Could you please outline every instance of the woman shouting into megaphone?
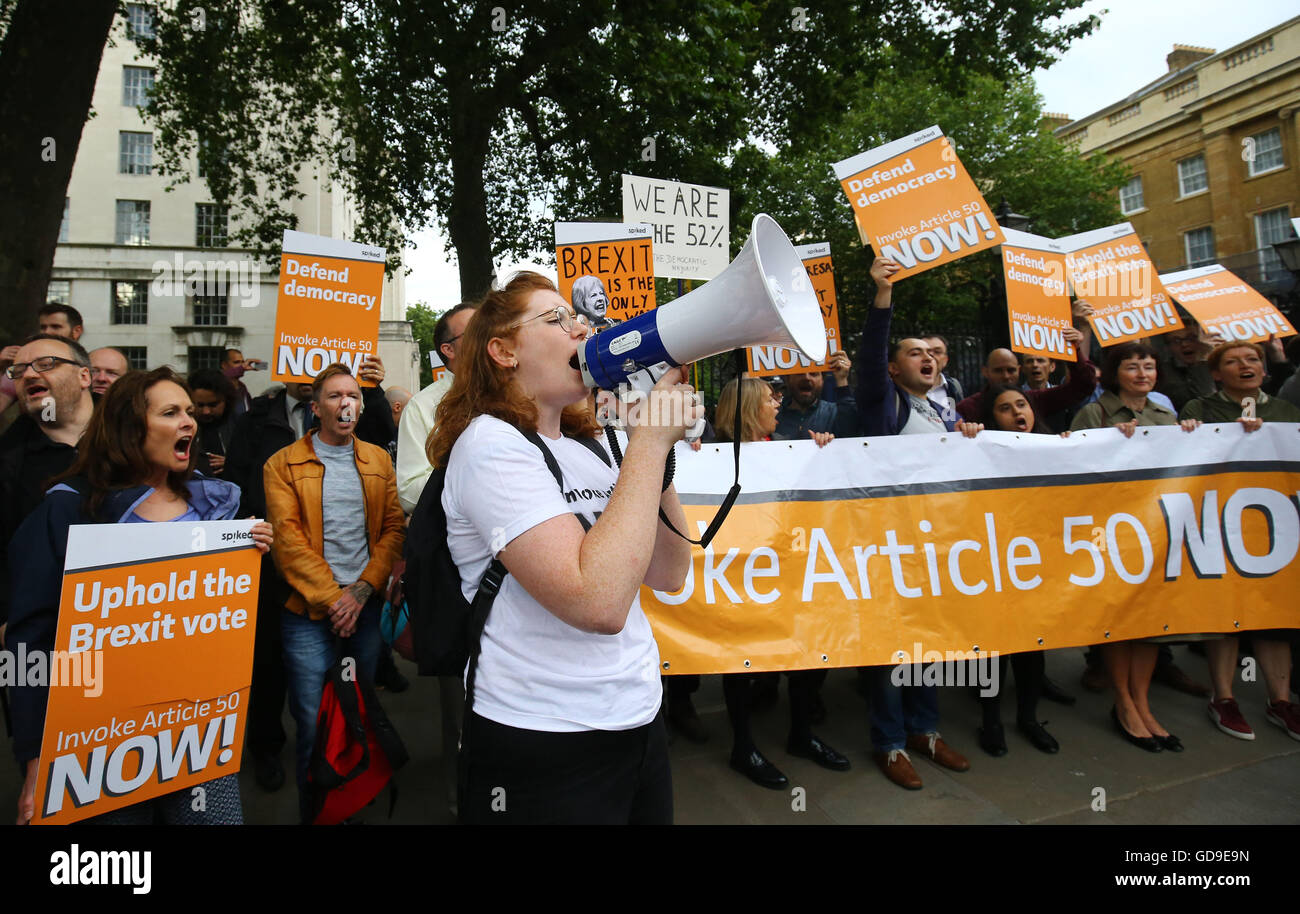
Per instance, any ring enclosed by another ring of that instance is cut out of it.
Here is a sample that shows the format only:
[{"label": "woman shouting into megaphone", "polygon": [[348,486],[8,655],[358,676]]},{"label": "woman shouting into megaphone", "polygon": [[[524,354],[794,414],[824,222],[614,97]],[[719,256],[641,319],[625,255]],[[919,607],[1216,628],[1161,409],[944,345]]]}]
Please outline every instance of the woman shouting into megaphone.
[{"label": "woman shouting into megaphone", "polygon": [[467,600],[474,597],[495,557],[507,571],[484,625],[476,666],[472,659],[466,680],[469,695],[461,742],[459,815],[468,823],[669,823],[673,814],[656,642],[637,598],[642,584],[670,592],[683,586],[691,548],[658,520],[659,509],[681,530],[686,522],[674,488],[662,489],[666,456],[703,413],[698,396],[677,370],[669,372],[627,416],[628,440],[620,470],[599,437],[576,358],[578,346],[590,334],[590,326],[539,274],[523,272],[487,295],[467,327],[453,386],[439,406],[428,449],[431,464],[446,469],[443,497],[449,546]]}]

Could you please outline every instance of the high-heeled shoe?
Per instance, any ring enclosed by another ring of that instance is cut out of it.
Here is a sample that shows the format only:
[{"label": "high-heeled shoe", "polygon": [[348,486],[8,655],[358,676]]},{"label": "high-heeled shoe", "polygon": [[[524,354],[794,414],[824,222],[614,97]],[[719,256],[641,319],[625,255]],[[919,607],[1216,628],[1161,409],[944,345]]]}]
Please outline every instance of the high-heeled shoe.
[{"label": "high-heeled shoe", "polygon": [[1112,706],[1110,715],[1115,727],[1127,741],[1149,752],[1162,752],[1164,747],[1153,737],[1137,737],[1127,731],[1119,720],[1116,708]]}]

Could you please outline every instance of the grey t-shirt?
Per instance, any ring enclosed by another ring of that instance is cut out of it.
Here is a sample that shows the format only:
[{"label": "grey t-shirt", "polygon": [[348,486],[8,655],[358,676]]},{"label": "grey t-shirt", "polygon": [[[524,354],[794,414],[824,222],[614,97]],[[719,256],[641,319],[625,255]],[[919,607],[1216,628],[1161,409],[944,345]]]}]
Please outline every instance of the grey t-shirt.
[{"label": "grey t-shirt", "polygon": [[323,556],[333,572],[337,585],[347,586],[357,581],[370,560],[366,531],[364,495],[355,461],[353,440],[342,446],[331,446],[321,441],[318,434],[311,440],[316,453],[324,466],[322,489]]}]

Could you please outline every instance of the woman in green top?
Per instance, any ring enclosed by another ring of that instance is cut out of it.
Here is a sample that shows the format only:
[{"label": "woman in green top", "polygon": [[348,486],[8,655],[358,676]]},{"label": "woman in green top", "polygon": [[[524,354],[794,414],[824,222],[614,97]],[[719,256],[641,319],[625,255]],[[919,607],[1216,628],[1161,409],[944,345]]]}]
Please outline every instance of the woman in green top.
[{"label": "woman in green top", "polygon": [[[1076,415],[1070,430],[1116,427],[1130,439],[1138,426],[1164,426],[1181,425],[1184,431],[1192,431],[1201,423],[1192,418],[1181,423],[1172,411],[1147,399],[1157,380],[1156,350],[1144,342],[1136,341],[1113,346],[1107,351],[1100,382],[1104,389],[1096,402],[1087,405]],[[1116,727],[1127,740],[1150,752],[1183,750],[1182,742],[1166,730],[1153,715],[1148,702],[1148,694],[1157,659],[1158,642],[1144,640],[1106,644],[1100,647],[1116,700],[1110,715]]]},{"label": "woman in green top", "polygon": [[[1300,423],[1300,408],[1280,398],[1270,397],[1261,389],[1267,374],[1264,347],[1258,344],[1231,341],[1215,346],[1206,361],[1211,376],[1220,387],[1214,394],[1188,401],[1180,416],[1212,422],[1240,422],[1248,433],[1257,431],[1265,421]],[[1249,635],[1268,690],[1267,720],[1281,728],[1294,739],[1300,740],[1300,704],[1290,702],[1291,640],[1295,633],[1287,630],[1251,631]],[[1253,740],[1255,735],[1233,696],[1233,682],[1238,663],[1238,639],[1235,633],[1206,643],[1207,658],[1215,693],[1207,708],[1210,719],[1221,732],[1238,739]]]}]

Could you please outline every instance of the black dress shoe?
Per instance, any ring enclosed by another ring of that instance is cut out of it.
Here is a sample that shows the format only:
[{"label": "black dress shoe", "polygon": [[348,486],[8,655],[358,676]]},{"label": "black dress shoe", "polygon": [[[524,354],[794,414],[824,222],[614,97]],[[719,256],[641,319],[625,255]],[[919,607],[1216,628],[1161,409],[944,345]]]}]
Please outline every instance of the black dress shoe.
[{"label": "black dress shoe", "polygon": [[1046,699],[1067,706],[1073,706],[1076,702],[1076,697],[1066,692],[1058,685],[1044,675],[1041,680],[1041,696]]},{"label": "black dress shoe", "polygon": [[980,747],[988,754],[994,757],[1000,757],[1006,755],[1008,751],[1005,739],[1004,727],[1000,723],[992,726],[978,728],[978,739]]},{"label": "black dress shoe", "polygon": [[1150,752],[1159,752],[1163,750],[1163,745],[1153,737],[1137,737],[1127,731],[1119,720],[1116,709],[1112,705],[1111,718],[1116,728],[1127,741],[1138,747]]},{"label": "black dress shoe", "polygon": [[1165,750],[1173,752],[1183,752],[1185,747],[1177,737],[1171,734],[1166,736],[1156,736],[1155,738]]},{"label": "black dress shoe", "polygon": [[263,790],[270,792],[278,791],[285,784],[285,772],[278,755],[264,752],[254,752],[250,751],[252,756],[255,781]]},{"label": "black dress shoe", "polygon": [[1017,728],[1031,743],[1037,749],[1050,755],[1059,752],[1059,742],[1048,733],[1042,723],[1035,721],[1017,722]]},{"label": "black dress shoe", "polygon": [[822,767],[835,771],[848,771],[851,767],[850,760],[816,737],[811,735],[807,743],[787,743],[787,750],[789,754],[804,758],[810,759]]},{"label": "black dress shoe", "polygon": [[787,777],[761,754],[759,750],[755,749],[744,755],[733,754],[730,761],[730,765],[733,769],[747,777],[756,784],[767,788],[781,790],[789,784]]}]

